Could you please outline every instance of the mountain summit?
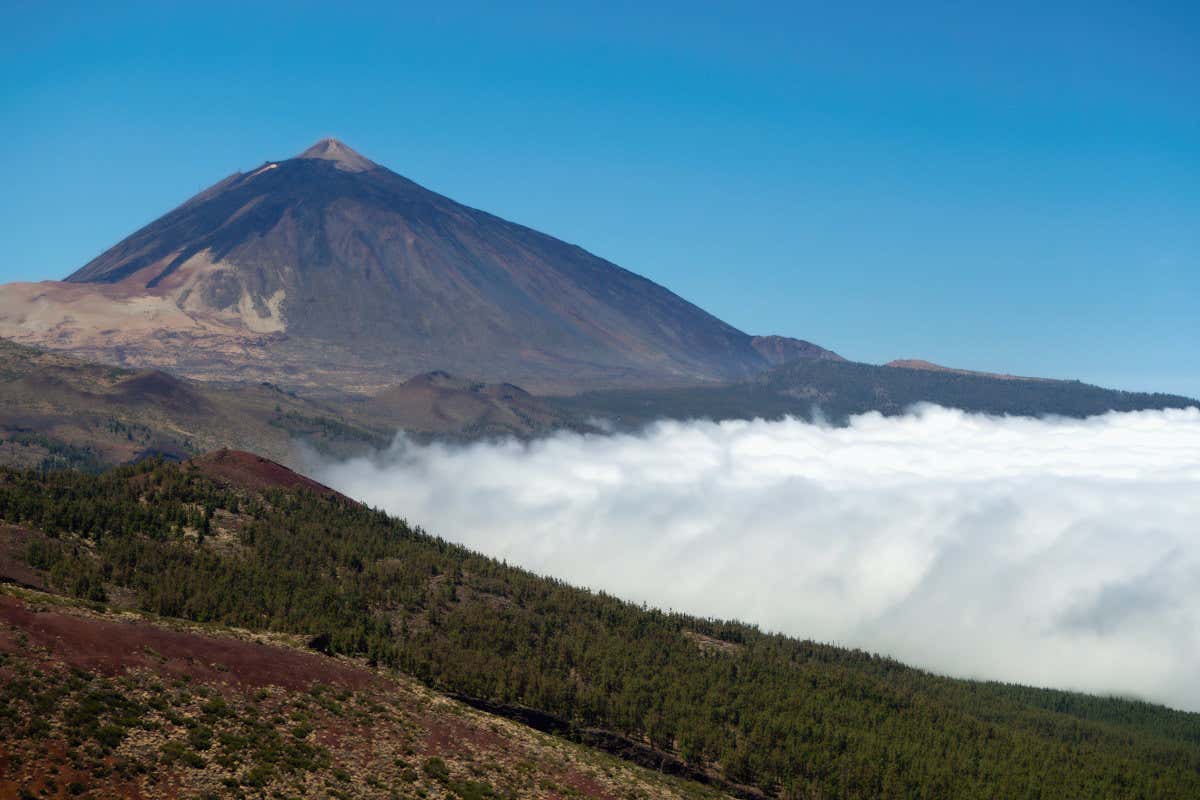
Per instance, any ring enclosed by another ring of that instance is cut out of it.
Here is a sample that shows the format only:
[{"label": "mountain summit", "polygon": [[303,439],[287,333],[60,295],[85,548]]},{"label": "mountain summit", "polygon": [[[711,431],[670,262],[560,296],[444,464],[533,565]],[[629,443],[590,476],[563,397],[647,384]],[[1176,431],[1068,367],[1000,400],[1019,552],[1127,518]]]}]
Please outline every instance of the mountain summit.
[{"label": "mountain summit", "polygon": [[785,360],[839,357],[807,342],[777,337],[751,337],[648,280],[573,245],[446,198],[376,164],[338,140],[326,138],[295,157],[231,175],[115,245],[62,282],[0,286],[0,335],[123,364],[164,367],[200,378],[269,380],[289,385],[326,386],[359,392],[395,383],[399,378],[438,369],[491,381],[509,381],[540,390],[695,384],[743,377]]},{"label": "mountain summit", "polygon": [[340,169],[350,172],[359,172],[375,169],[378,165],[366,158],[335,138],[323,138],[297,156],[298,159],[315,159],[331,161]]}]

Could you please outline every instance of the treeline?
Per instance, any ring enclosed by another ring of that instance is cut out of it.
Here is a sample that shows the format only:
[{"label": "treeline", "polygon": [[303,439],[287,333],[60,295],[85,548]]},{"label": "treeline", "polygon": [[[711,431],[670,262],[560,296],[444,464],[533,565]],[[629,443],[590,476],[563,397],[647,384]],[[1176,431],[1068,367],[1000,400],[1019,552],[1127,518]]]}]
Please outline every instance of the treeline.
[{"label": "treeline", "polygon": [[101,603],[107,586],[132,589],[144,610],[173,617],[329,637],[329,648],[412,673],[437,688],[543,710],[589,726],[640,738],[701,767],[783,797],[1057,798],[1200,797],[1200,717],[1143,703],[1002,685],[939,678],[875,655],[762,633],[752,626],[655,611],[488,560],[377,511],[303,491],[246,494],[218,485],[190,466],[147,463],[96,475],[0,471],[0,519],[45,531],[47,539],[29,544],[28,561],[47,571],[59,589]]}]

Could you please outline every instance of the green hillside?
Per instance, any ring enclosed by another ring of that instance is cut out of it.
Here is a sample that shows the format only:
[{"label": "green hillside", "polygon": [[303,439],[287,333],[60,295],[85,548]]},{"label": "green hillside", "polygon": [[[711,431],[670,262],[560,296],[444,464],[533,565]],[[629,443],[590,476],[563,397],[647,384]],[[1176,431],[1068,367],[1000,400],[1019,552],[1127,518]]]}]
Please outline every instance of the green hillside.
[{"label": "green hillside", "polygon": [[417,677],[429,685],[515,713],[546,712],[542,724],[617,752],[656,752],[664,764],[683,764],[697,776],[785,797],[1186,797],[1200,794],[1200,717],[1142,703],[937,677],[879,656],[761,632],[752,626],[650,610],[498,563],[331,493],[277,489],[255,493],[217,481],[198,466],[146,463],[101,474],[0,472],[0,519],[32,532],[17,555],[59,591],[99,603],[125,603],[162,616],[313,636],[330,652],[360,655]]}]

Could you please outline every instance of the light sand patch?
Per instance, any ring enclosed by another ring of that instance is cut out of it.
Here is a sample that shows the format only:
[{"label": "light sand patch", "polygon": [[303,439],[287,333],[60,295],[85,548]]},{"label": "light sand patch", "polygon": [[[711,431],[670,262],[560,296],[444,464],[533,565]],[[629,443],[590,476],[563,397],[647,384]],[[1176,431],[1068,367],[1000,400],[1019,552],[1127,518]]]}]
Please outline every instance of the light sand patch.
[{"label": "light sand patch", "polygon": [[239,302],[238,308],[243,324],[250,330],[257,333],[265,333],[282,332],[286,330],[286,324],[282,312],[282,304],[286,296],[285,290],[280,289],[267,298],[263,298],[261,307],[256,304],[248,292],[244,292]]},{"label": "light sand patch", "polygon": [[[56,282],[16,283],[0,286],[0,335],[22,343],[70,349],[103,349],[126,346],[139,347],[164,336],[214,336],[233,344],[239,339],[286,331],[283,308],[286,292],[279,288],[268,297],[255,297],[248,290],[235,267],[214,262],[207,251],[191,257],[153,289],[140,288],[163,269],[168,257],[144,269],[133,279],[114,284]],[[216,281],[224,281],[238,296],[222,308],[215,308],[205,300]]]}]

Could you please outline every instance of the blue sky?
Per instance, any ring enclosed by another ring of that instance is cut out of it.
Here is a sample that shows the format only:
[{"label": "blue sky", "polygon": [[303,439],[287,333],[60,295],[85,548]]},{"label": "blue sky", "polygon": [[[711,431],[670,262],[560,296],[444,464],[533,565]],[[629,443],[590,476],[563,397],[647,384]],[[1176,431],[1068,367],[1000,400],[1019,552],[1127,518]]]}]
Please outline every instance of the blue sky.
[{"label": "blue sky", "polygon": [[335,135],[380,163],[458,200],[569,240],[655,280],[746,331],[805,337],[861,361],[914,357],[979,369],[1076,378],[1123,388],[1200,393],[1200,6],[1190,3],[1011,3],[986,11],[969,4],[638,3],[605,5],[425,4],[70,4],[0,3],[0,127],[2,280],[60,279],[127,234],[231,172],[297,153],[320,136]]}]

